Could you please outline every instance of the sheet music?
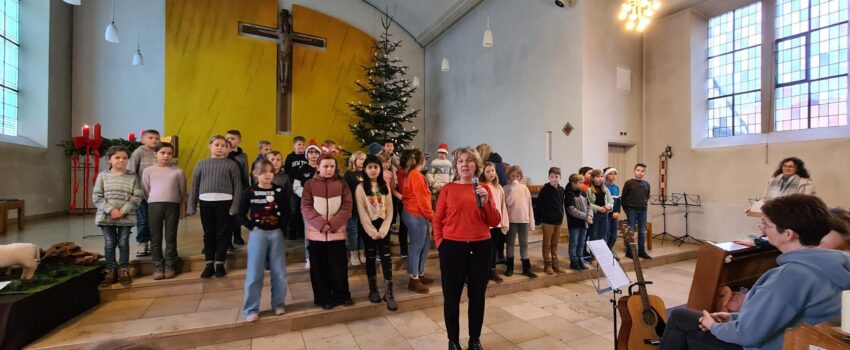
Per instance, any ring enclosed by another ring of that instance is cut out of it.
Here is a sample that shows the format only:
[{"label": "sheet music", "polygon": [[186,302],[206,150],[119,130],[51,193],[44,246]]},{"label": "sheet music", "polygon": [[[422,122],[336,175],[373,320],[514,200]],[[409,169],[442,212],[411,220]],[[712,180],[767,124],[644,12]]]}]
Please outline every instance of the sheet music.
[{"label": "sheet music", "polygon": [[718,242],[720,243],[713,242],[709,242],[711,243],[719,248],[723,249],[723,250],[731,252],[743,249],[751,248],[751,247],[739,244],[732,242]]},{"label": "sheet music", "polygon": [[611,251],[608,247],[606,241],[602,240],[587,241],[588,250],[589,249],[596,259],[600,269],[602,270],[611,288],[616,289],[620,288],[624,286],[628,286],[631,282],[620,264],[615,260]]}]

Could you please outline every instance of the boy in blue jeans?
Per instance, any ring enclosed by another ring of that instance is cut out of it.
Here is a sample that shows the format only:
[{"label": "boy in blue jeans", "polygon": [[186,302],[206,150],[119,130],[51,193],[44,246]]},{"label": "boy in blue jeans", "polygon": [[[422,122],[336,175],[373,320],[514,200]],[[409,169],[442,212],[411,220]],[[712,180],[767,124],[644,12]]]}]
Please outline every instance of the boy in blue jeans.
[{"label": "boy in blue jeans", "polygon": [[[142,175],[145,169],[157,163],[155,148],[160,142],[160,133],[156,130],[151,129],[144,130],[141,136],[141,141],[143,145],[135,149],[129,159],[127,169],[135,173],[140,184]],[[138,257],[151,256],[149,244],[151,237],[148,220],[148,205],[147,201],[143,199],[136,209],[136,237],[138,245],[138,249],[136,255]]]},{"label": "boy in blue jeans", "polygon": [[[642,163],[638,163],[634,168],[634,178],[629,180],[624,184],[621,199],[621,204],[626,213],[629,226],[633,229],[637,224],[638,230],[638,257],[646,259],[653,259],[646,252],[645,248],[647,213],[647,206],[650,194],[650,184],[646,181],[642,179],[645,175],[646,165]],[[625,253],[628,258],[634,259],[629,247],[626,246]]]}]

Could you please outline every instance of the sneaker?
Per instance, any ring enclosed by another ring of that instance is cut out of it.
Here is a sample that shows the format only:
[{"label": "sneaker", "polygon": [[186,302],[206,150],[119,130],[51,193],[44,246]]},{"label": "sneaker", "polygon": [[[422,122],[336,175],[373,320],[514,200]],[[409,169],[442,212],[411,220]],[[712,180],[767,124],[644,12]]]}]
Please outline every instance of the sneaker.
[{"label": "sneaker", "polygon": [[213,277],[215,273],[215,269],[213,265],[213,263],[206,263],[203,271],[200,277],[204,279],[207,279]]},{"label": "sneaker", "polygon": [[136,257],[140,257],[149,256],[150,254],[149,250],[148,243],[138,243],[138,249],[137,247]]},{"label": "sneaker", "polygon": [[165,279],[165,275],[163,270],[160,269],[156,269],[153,274],[153,279],[156,280],[160,280]]},{"label": "sneaker", "polygon": [[253,313],[251,313],[245,317],[245,321],[249,323],[256,322],[259,318],[259,314],[255,312]]},{"label": "sneaker", "polygon": [[128,267],[122,267],[118,269],[118,282],[123,285],[128,285],[132,283],[132,279],[131,279]]},{"label": "sneaker", "polygon": [[421,294],[427,294],[429,293],[429,289],[424,285],[420,279],[409,278],[408,290]]},{"label": "sneaker", "polygon": [[645,259],[652,259],[652,257],[645,252],[643,252],[638,254],[639,257]]},{"label": "sneaker", "polygon": [[284,307],[279,307],[281,308],[275,308],[274,311],[275,315],[280,316],[280,315],[284,315],[286,312],[286,311]]},{"label": "sneaker", "polygon": [[349,264],[352,266],[357,266],[361,265],[361,262],[359,260],[355,251],[350,251],[349,254]]},{"label": "sneaker", "polygon": [[172,267],[167,267],[165,268],[164,277],[166,279],[170,279],[176,277],[176,270]]},{"label": "sneaker", "polygon": [[114,268],[105,268],[103,271],[104,277],[99,286],[102,287],[109,287],[113,285],[116,281],[117,276],[116,269]]}]

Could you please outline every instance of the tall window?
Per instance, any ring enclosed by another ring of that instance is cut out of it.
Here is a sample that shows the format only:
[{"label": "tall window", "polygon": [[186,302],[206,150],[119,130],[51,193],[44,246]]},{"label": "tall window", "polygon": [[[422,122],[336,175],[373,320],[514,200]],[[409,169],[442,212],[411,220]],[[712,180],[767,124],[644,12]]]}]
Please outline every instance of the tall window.
[{"label": "tall window", "polygon": [[776,56],[775,131],[793,130],[847,125],[847,75],[848,5],[846,0],[776,0]]},{"label": "tall window", "polygon": [[2,109],[0,111],[0,134],[13,136],[17,136],[18,94],[18,62],[19,40],[19,0],[0,0],[0,37],[2,37],[2,44],[0,44],[0,90],[0,100]]},{"label": "tall window", "polygon": [[761,2],[756,2],[747,6],[710,19],[708,31],[708,78],[707,82],[708,102],[708,137],[714,137],[739,135],[761,132],[761,26],[762,21]]}]

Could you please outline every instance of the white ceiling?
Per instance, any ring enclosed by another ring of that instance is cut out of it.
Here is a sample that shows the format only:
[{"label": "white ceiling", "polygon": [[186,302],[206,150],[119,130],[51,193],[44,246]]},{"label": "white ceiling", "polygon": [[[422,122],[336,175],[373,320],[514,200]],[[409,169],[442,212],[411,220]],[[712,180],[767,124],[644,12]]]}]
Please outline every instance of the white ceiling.
[{"label": "white ceiling", "polygon": [[[484,0],[362,0],[379,10],[393,16],[395,21],[411,35],[415,38],[419,46],[425,47],[470,11]],[[754,0],[662,0],[662,6],[656,18],[661,18],[688,8],[692,8],[707,18],[741,6]],[[623,1],[621,0],[578,0],[582,1]],[[510,0],[514,1],[529,1],[527,0]]]},{"label": "white ceiling", "polygon": [[387,12],[400,25],[414,37],[420,46],[426,46],[483,0],[363,0],[382,12]]}]

